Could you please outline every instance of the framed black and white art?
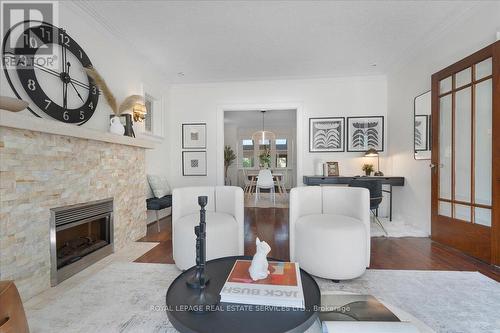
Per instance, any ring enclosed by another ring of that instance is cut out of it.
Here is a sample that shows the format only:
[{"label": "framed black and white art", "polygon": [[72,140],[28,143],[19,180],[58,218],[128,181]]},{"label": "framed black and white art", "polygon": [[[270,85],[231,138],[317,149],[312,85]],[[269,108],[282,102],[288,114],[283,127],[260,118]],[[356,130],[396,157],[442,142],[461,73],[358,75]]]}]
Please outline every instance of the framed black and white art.
[{"label": "framed black and white art", "polygon": [[428,117],[430,116],[426,115],[415,115],[414,126],[414,143],[415,151],[424,151],[428,150],[429,126]]},{"label": "framed black and white art", "polygon": [[327,118],[309,118],[309,152],[343,152],[345,149],[345,117],[329,117]]},{"label": "framed black and white art", "polygon": [[183,151],[182,154],[182,160],[183,176],[206,176],[207,174],[206,151]]},{"label": "framed black and white art", "polygon": [[365,152],[369,149],[372,148],[380,152],[384,150],[384,116],[373,116],[369,117],[348,117],[347,120],[347,152]]},{"label": "framed black and white art", "polygon": [[182,149],[206,149],[206,123],[186,123],[182,125]]}]

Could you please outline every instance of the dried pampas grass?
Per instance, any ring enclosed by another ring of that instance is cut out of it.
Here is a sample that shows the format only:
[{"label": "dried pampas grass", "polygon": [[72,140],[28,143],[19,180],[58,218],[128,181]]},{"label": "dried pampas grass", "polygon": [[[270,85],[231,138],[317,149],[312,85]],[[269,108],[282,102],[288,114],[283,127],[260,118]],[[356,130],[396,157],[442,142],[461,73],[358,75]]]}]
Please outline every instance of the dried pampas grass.
[{"label": "dried pampas grass", "polygon": [[87,74],[94,80],[96,84],[102,92],[108,104],[111,108],[114,114],[118,116],[125,111],[133,108],[134,104],[139,103],[144,103],[144,98],[140,95],[133,95],[129,96],[119,105],[115,97],[102,77],[93,67],[84,68]]},{"label": "dried pampas grass", "polygon": [[143,96],[139,95],[132,95],[128,97],[120,104],[119,109],[119,114],[120,114],[127,110],[132,109],[135,104],[140,103],[144,104],[144,100]]},{"label": "dried pampas grass", "polygon": [[100,74],[92,67],[87,67],[83,69],[86,71],[87,75],[91,77],[102,92],[108,104],[111,108],[113,112],[115,115],[119,115],[119,111],[117,102],[115,97]]}]

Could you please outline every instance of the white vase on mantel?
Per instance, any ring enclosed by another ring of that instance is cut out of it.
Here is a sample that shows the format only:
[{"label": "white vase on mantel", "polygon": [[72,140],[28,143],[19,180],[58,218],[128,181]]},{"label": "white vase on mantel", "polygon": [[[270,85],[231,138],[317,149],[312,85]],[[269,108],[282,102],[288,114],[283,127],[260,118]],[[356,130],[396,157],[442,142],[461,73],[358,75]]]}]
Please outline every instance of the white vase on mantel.
[{"label": "white vase on mantel", "polygon": [[119,135],[124,135],[125,131],[125,127],[122,124],[119,117],[117,116],[110,118],[110,127],[109,131],[112,133]]}]

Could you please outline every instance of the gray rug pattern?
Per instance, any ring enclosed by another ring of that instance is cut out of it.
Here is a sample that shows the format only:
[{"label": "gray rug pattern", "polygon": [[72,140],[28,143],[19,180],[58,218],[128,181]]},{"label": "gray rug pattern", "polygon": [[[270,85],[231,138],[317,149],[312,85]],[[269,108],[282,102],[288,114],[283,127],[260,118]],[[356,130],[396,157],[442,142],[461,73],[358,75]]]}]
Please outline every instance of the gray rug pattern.
[{"label": "gray rug pattern", "polygon": [[[32,299],[26,309],[32,333],[107,332],[133,333],[138,332],[176,332],[168,320],[164,308],[165,295],[169,285],[180,272],[174,265],[156,264],[122,263],[117,262],[109,265],[78,284],[62,284]],[[316,279],[322,291],[342,291],[366,294],[371,294],[384,301],[393,304],[424,322],[438,332],[500,332],[500,318],[498,314],[500,303],[500,289],[498,283],[476,272],[407,271],[389,270],[369,270],[364,276],[352,281],[335,284],[328,280]]]},{"label": "gray rug pattern", "polygon": [[165,310],[165,295],[169,285],[181,273],[174,265],[130,263],[112,263],[79,285],[64,292],[63,296],[52,298],[44,295],[36,296],[42,298],[32,309],[26,308],[31,333],[70,333],[111,332],[129,333],[150,332],[154,333],[167,332],[177,332],[168,321]]},{"label": "gray rug pattern", "polygon": [[368,270],[363,276],[357,279],[334,284],[330,280],[316,279],[322,291],[342,291],[373,295],[381,300],[394,305],[409,313],[429,326],[437,332],[455,333],[500,332],[500,283],[493,280],[477,272],[388,270]]}]

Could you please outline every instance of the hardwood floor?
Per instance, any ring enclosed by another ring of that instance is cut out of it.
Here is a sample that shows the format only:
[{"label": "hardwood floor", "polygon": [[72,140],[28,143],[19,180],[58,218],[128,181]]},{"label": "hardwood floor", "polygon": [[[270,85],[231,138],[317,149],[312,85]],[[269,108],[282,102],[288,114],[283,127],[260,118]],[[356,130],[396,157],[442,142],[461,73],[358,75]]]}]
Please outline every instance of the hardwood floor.
[{"label": "hardwood floor", "polygon": [[[392,238],[379,237],[371,239],[371,269],[429,270],[478,271],[491,278],[500,282],[500,269],[480,261],[451,248],[433,241],[428,238]],[[253,255],[255,248],[255,236],[268,242],[272,249],[270,256],[278,259],[289,260],[288,239],[288,209],[278,208],[245,208],[245,255]],[[174,263],[172,256],[172,250],[171,217],[160,220],[161,230],[158,234],[156,223],[152,224],[148,227],[147,235],[138,241],[159,242],[157,246],[139,258],[134,262],[149,263]]]},{"label": "hardwood floor", "polygon": [[174,262],[172,255],[172,236],[171,215],[165,218],[160,220],[160,232],[157,231],[157,222],[148,225],[146,236],[140,239],[139,241],[148,242],[159,242],[159,244],[139,258],[135,260],[135,262],[144,263],[158,263],[173,264]]}]

